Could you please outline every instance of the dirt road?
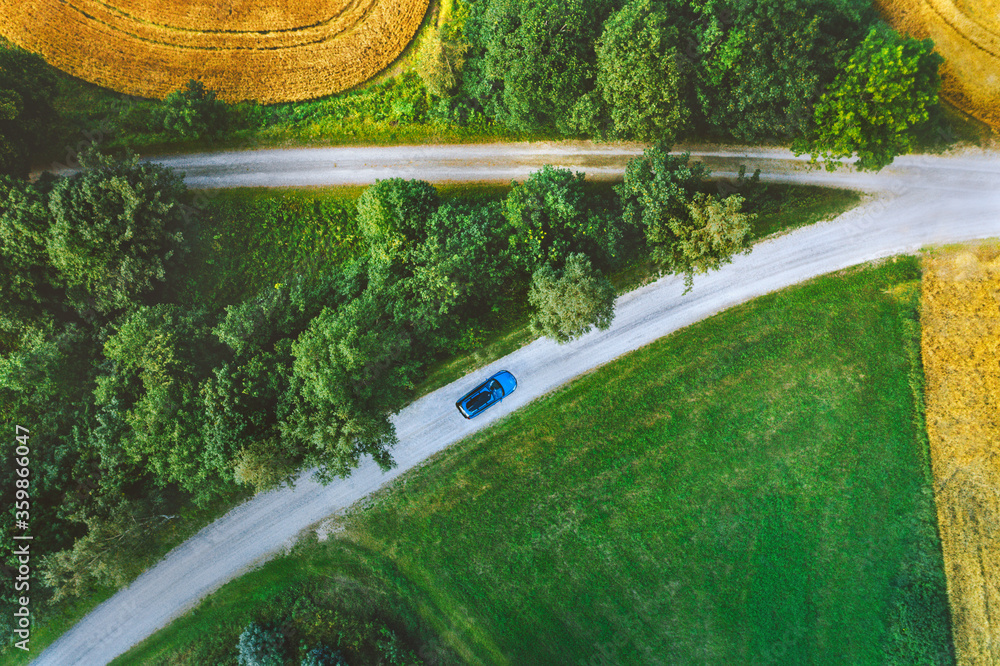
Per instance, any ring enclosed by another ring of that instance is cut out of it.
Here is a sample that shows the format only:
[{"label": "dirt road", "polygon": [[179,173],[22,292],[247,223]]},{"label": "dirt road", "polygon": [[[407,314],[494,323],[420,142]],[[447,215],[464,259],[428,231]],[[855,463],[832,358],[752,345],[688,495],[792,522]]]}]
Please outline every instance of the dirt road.
[{"label": "dirt road", "polygon": [[[294,487],[257,496],[189,539],[127,588],[103,603],[38,657],[35,663],[57,666],[103,664],[167,624],[217,587],[290,544],[301,530],[343,509],[442,449],[581,374],[652,341],[731,306],[810,278],[871,260],[914,251],[925,245],[1000,236],[1000,154],[971,152],[945,157],[908,156],[877,175],[812,170],[780,148],[702,152],[715,172],[734,172],[740,163],[761,167],[765,180],[844,186],[871,192],[865,204],[839,217],[764,242],[720,271],[696,278],[694,290],[684,296],[682,280],[666,278],[619,298],[614,326],[561,347],[544,338],[469,376],[420,399],[393,418],[400,442],[393,453],[398,467],[384,475],[369,460],[348,479],[324,487],[305,479]],[[193,187],[357,183],[397,175],[435,181],[518,179],[548,162],[608,177],[621,172],[626,160],[641,150],[635,146],[600,147],[577,144],[304,149],[171,157],[159,161],[184,171]],[[519,379],[519,389],[500,405],[472,421],[462,419],[453,402],[483,378],[500,369],[510,369]]]}]

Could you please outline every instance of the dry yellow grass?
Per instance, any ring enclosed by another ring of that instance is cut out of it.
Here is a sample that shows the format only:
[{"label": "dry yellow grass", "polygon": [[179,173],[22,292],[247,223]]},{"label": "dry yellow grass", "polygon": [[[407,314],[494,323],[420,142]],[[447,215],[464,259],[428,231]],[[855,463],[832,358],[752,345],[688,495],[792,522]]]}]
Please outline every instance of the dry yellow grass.
[{"label": "dry yellow grass", "polygon": [[1000,245],[985,244],[933,254],[926,259],[922,290],[922,352],[926,375],[927,425],[935,484],[935,495],[953,620],[956,651],[961,664],[1000,664]]},{"label": "dry yellow grass", "polygon": [[227,101],[256,100],[266,103],[307,99],[341,91],[367,80],[391,63],[415,35],[429,5],[427,0],[153,0],[0,0],[0,33],[14,43],[43,55],[50,64],[81,78],[124,93],[160,99],[195,77]]},{"label": "dry yellow grass", "polygon": [[916,37],[933,39],[937,51],[946,58],[942,70],[942,96],[964,112],[995,127],[1000,127],[1000,2],[996,0],[876,0],[876,5],[894,27]]}]

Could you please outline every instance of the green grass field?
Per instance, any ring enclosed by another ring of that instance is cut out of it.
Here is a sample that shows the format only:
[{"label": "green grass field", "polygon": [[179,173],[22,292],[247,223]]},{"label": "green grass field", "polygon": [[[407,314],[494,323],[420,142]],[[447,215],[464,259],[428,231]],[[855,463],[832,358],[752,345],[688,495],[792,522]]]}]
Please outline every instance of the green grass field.
[{"label": "green grass field", "polygon": [[[908,257],[821,278],[733,308],[613,362],[517,412],[485,431],[452,447],[347,515],[329,540],[304,542],[292,553],[222,588],[198,608],[116,663],[235,664],[234,642],[247,621],[268,619],[281,623],[294,646],[305,637],[334,641],[374,618],[393,627],[413,654],[433,663],[486,663],[865,664],[953,663],[940,550],[910,375],[919,263]],[[328,608],[328,627],[294,611],[297,596]],[[374,663],[370,650],[341,645],[349,663]]]}]

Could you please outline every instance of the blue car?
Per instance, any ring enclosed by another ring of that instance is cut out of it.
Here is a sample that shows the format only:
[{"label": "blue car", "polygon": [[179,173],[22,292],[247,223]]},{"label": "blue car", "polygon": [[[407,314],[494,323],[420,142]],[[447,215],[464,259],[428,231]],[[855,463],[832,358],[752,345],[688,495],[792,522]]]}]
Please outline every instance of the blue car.
[{"label": "blue car", "polygon": [[478,415],[493,405],[498,403],[516,389],[517,383],[513,375],[507,371],[500,371],[462,397],[456,404],[459,411],[465,419],[470,419]]}]

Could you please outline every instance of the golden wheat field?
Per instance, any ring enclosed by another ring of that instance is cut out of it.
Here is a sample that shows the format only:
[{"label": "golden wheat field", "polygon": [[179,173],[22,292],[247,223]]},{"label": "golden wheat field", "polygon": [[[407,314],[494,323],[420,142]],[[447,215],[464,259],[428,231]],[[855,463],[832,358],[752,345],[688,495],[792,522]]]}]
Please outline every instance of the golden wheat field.
[{"label": "golden wheat field", "polygon": [[267,103],[308,99],[344,90],[367,80],[391,63],[413,38],[427,10],[429,0],[0,0],[0,34],[14,43],[41,54],[52,65],[85,80],[131,95],[162,98],[194,77],[228,101],[256,100]]},{"label": "golden wheat field", "polygon": [[960,664],[1000,664],[1000,245],[985,244],[935,253],[925,259],[922,287],[922,352],[926,375],[927,417],[938,516],[952,613],[956,651]]},{"label": "golden wheat field", "polygon": [[934,41],[937,51],[946,59],[941,69],[942,79],[941,95],[964,112],[995,127],[1000,127],[1000,0],[876,0],[875,4],[887,19],[896,29],[922,39],[929,37]]}]

